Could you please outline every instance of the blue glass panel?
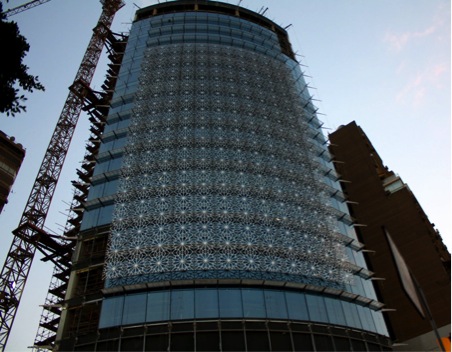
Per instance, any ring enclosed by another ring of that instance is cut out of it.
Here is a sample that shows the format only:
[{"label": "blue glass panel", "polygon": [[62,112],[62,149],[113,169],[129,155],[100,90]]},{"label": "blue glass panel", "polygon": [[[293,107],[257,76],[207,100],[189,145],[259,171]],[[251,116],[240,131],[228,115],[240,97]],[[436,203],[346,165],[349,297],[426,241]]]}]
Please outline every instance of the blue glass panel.
[{"label": "blue glass panel", "polygon": [[218,291],[215,289],[200,289],[195,291],[195,318],[210,318],[219,316],[218,297]]},{"label": "blue glass panel", "polygon": [[356,305],[348,302],[341,301],[341,302],[344,312],[347,324],[349,326],[361,329],[362,327],[358,314],[357,310]]},{"label": "blue glass panel", "polygon": [[354,285],[351,285],[352,289],[351,293],[352,292],[363,296],[365,296],[365,293],[363,285],[364,280],[362,278],[356,277],[355,282],[354,280]]},{"label": "blue glass panel", "polygon": [[223,289],[219,291],[219,301],[220,317],[224,318],[241,317],[243,316],[243,312],[241,295],[241,291],[238,289]]},{"label": "blue glass panel", "polygon": [[369,280],[362,280],[363,282],[363,287],[365,292],[366,292],[365,296],[372,299],[377,300],[378,300],[371,281]]},{"label": "blue glass panel", "polygon": [[307,308],[304,294],[293,292],[285,292],[286,299],[289,318],[295,320],[309,320],[308,310]]},{"label": "blue glass panel", "polygon": [[325,297],[324,301],[325,301],[329,322],[339,325],[346,325],[346,322],[344,312],[340,301],[336,299],[327,297]]},{"label": "blue glass panel", "polygon": [[108,196],[112,195],[116,192],[118,184],[118,179],[114,179],[105,184],[105,188],[103,193],[102,196]]},{"label": "blue glass panel", "polygon": [[97,225],[97,221],[99,214],[100,210],[101,209],[97,208],[96,209],[88,210],[84,212],[83,216],[83,220],[81,226],[81,230],[84,230],[92,227]]},{"label": "blue glass panel", "polygon": [[266,309],[268,318],[276,318],[287,319],[288,317],[285,296],[283,291],[277,291],[269,290],[264,293],[265,297]]},{"label": "blue glass panel", "polygon": [[98,225],[106,224],[111,222],[113,209],[114,207],[113,205],[109,205],[100,209],[99,217],[98,221]]},{"label": "blue glass panel", "polygon": [[146,317],[146,322],[151,322],[167,320],[169,319],[170,305],[170,291],[159,291],[157,292],[153,292],[148,294],[148,299]]},{"label": "blue glass panel", "polygon": [[119,158],[112,159],[109,165],[108,166],[107,170],[104,171],[111,171],[116,170],[120,168],[122,163],[122,159],[121,157],[117,157]]},{"label": "blue glass panel", "polygon": [[368,308],[361,306],[357,306],[358,313],[364,329],[375,332],[376,330],[375,324],[371,315],[369,308]]},{"label": "blue glass panel", "polygon": [[100,317],[99,328],[103,328],[108,327],[121,325],[122,321],[122,316],[124,301],[123,295],[118,297],[114,297],[105,299],[102,304],[102,308]]},{"label": "blue glass panel", "polygon": [[377,312],[372,310],[370,312],[373,317],[376,327],[376,331],[380,334],[387,336],[389,336],[383,317],[381,312]]},{"label": "blue glass panel", "polygon": [[171,320],[186,319],[190,319],[194,317],[194,294],[193,290],[180,290],[176,291],[171,291]]},{"label": "blue glass panel", "polygon": [[101,197],[103,193],[105,185],[105,183],[101,183],[93,185],[90,188],[87,200],[91,200],[95,198]]},{"label": "blue glass panel", "polygon": [[124,325],[131,324],[140,323],[145,321],[146,305],[147,294],[143,293],[138,293],[140,294],[136,294],[126,295],[124,303],[123,320],[122,324]]},{"label": "blue glass panel", "polygon": [[97,175],[102,173],[106,171],[109,165],[110,161],[108,158],[107,160],[103,160],[97,163],[94,170],[94,175]]},{"label": "blue glass panel", "polygon": [[328,318],[326,310],[326,308],[323,297],[321,296],[307,294],[306,297],[307,304],[309,312],[310,319],[313,321],[322,322],[328,322]]},{"label": "blue glass panel", "polygon": [[125,145],[127,141],[127,137],[124,135],[122,136],[116,140],[112,149],[119,149],[121,148]]},{"label": "blue glass panel", "polygon": [[106,141],[102,143],[99,149],[99,153],[103,153],[109,150],[111,150],[114,144],[115,140],[113,139]]},{"label": "blue glass panel", "polygon": [[244,317],[266,318],[266,314],[264,298],[263,291],[259,290],[249,289],[242,289],[243,309],[244,313]]}]

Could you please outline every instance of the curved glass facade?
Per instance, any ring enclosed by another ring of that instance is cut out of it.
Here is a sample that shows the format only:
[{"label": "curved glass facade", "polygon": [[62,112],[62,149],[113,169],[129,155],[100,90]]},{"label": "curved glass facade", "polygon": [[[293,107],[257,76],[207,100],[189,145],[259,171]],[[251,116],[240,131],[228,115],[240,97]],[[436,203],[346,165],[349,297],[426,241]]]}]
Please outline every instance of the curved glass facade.
[{"label": "curved glass facade", "polygon": [[[349,327],[387,336],[370,279],[372,273],[367,270],[341,190],[311,97],[284,30],[261,16],[228,4],[190,1],[174,1],[140,10],[131,30],[96,165],[82,224],[82,231],[90,231],[104,225],[111,225],[104,269],[105,295],[99,328],[184,320],[225,318],[302,321]],[[249,286],[217,287],[208,280],[225,283],[229,280],[245,280]],[[191,288],[170,288],[174,283],[191,282],[202,280]],[[257,282],[274,282],[273,287],[263,288],[250,287]],[[292,284],[312,287],[307,291],[283,288]],[[128,294],[117,294],[124,289]]]},{"label": "curved glass facade", "polygon": [[172,44],[146,48],[134,107],[122,167],[106,271],[110,286],[167,279],[199,277],[197,271],[207,271],[215,278],[230,277],[230,271],[257,273],[283,274],[319,278],[336,282],[346,282],[348,277],[334,221],[337,210],[328,204],[327,188],[322,178],[324,167],[313,159],[312,149],[303,134],[309,127],[303,118],[307,113],[301,107],[291,73],[285,63],[255,52],[228,45],[177,43],[177,34]]},{"label": "curved glass facade", "polygon": [[208,288],[167,290],[133,293],[107,298],[103,304],[104,313],[100,322],[100,328],[107,328],[115,326],[185,320],[190,319],[210,319],[214,318],[227,319],[257,319],[302,321],[329,324],[363,330],[383,335],[387,332],[384,323],[378,313],[368,308],[355,303],[317,294],[311,294],[297,291],[269,289],[243,288]]}]

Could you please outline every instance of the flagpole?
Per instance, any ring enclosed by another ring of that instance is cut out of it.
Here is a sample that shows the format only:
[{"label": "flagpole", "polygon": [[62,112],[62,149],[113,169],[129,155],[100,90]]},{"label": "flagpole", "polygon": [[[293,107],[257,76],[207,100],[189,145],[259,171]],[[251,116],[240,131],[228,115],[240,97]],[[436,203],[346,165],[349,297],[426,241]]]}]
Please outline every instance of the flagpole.
[{"label": "flagpole", "polygon": [[441,351],[446,352],[446,350],[442,341],[442,339],[437,328],[437,326],[430,309],[427,300],[423,291],[420,285],[414,275],[410,272],[410,274],[420,297],[428,317],[433,330],[434,330],[437,340],[440,346]]},{"label": "flagpole", "polygon": [[401,282],[405,292],[408,297],[412,302],[422,317],[425,318],[424,310],[426,312],[432,328],[436,336],[442,352],[446,352],[445,348],[430,309],[423,291],[419,283],[407,265],[402,255],[390,235],[387,229],[383,226],[382,228],[386,236],[389,246],[391,252],[396,265],[396,268]]}]

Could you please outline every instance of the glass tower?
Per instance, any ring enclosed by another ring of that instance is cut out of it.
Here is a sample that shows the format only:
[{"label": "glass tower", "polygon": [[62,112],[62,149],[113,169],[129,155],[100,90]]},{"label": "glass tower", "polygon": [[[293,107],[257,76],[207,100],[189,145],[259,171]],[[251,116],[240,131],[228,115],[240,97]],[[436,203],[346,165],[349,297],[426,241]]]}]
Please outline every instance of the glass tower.
[{"label": "glass tower", "polygon": [[[340,185],[340,176],[336,174],[307,86],[284,29],[261,15],[230,4],[207,1],[183,0],[154,5],[137,11],[129,36],[90,185],[66,300],[68,307],[63,314],[57,338],[61,350],[338,350],[390,350],[387,332],[371,281],[373,273],[367,270],[353,227],[357,226],[348,213]],[[96,261],[94,253],[102,253]]]}]

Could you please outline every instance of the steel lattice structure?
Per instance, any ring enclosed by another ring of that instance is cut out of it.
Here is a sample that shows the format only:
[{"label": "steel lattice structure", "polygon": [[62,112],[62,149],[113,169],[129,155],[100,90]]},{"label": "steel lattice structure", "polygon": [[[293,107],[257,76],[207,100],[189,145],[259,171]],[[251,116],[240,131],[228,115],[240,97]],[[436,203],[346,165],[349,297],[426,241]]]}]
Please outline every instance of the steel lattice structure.
[{"label": "steel lattice structure", "polygon": [[43,4],[50,1],[51,0],[35,0],[27,3],[14,8],[8,10],[3,13],[3,14],[7,16],[7,17],[12,16],[19,13],[35,7],[39,5]]},{"label": "steel lattice structure", "polygon": [[[43,230],[44,224],[64,161],[79,117],[83,106],[84,99],[87,93],[106,40],[115,14],[124,4],[122,0],[102,0],[103,9],[77,73],[52,136],[17,229],[13,231],[14,235],[13,241],[2,269],[0,281],[0,351],[5,348],[21,298],[36,249],[51,257],[55,253],[61,254],[72,250],[72,244],[54,239]],[[54,262],[58,267],[65,263]]]}]

